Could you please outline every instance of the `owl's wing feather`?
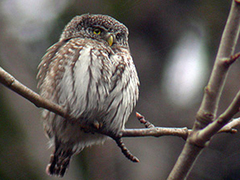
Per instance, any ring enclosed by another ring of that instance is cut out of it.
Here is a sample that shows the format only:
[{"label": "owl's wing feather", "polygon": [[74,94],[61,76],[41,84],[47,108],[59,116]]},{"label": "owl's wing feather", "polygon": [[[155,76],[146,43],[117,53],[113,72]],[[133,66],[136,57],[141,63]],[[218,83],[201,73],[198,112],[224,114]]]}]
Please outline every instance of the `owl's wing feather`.
[{"label": "owl's wing feather", "polygon": [[43,57],[41,62],[38,66],[38,72],[37,77],[38,83],[38,87],[39,89],[42,84],[46,76],[48,69],[49,71],[49,66],[52,61],[52,58],[55,56],[58,51],[67,41],[60,41],[56,43],[55,44],[48,48],[47,52]]},{"label": "owl's wing feather", "polygon": [[139,84],[139,80],[137,74],[136,69],[133,63],[133,61],[128,49],[123,49],[123,48],[111,56],[111,60],[113,63],[115,68],[112,74],[111,81],[109,100],[108,105],[108,109],[109,113],[108,116],[109,126],[117,133],[123,128],[128,118],[136,104],[138,98],[139,92],[138,88]]}]

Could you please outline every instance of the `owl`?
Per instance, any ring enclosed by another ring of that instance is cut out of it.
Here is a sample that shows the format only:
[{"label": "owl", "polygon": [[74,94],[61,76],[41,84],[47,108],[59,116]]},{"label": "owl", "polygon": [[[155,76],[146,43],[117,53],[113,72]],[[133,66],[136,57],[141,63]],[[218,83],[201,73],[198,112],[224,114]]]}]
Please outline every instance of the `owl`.
[{"label": "owl", "polygon": [[135,66],[130,53],[128,42],[128,30],[125,25],[111,17],[106,15],[99,15],[85,14],[83,15],[74,17],[66,26],[63,31],[58,42],[51,46],[47,51],[38,67],[39,71],[37,77],[41,96],[65,108],[70,116],[75,118],[75,122],[64,118],[47,110],[43,110],[42,117],[45,131],[50,143],[54,147],[54,151],[51,157],[50,162],[45,171],[50,175],[63,177],[68,167],[72,156],[79,153],[84,148],[96,144],[102,144],[108,137],[98,133],[89,133],[83,130],[79,125],[83,122],[94,127],[116,135],[125,127],[125,124],[134,108],[138,99],[139,93],[139,81]]}]

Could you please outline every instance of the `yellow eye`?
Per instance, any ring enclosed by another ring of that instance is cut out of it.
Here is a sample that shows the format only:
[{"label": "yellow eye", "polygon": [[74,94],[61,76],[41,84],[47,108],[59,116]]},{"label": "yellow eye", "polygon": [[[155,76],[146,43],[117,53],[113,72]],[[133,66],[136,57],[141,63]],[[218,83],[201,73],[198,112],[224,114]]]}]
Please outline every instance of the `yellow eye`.
[{"label": "yellow eye", "polygon": [[99,35],[101,34],[101,30],[97,28],[98,29],[94,29],[93,32],[94,34]]}]

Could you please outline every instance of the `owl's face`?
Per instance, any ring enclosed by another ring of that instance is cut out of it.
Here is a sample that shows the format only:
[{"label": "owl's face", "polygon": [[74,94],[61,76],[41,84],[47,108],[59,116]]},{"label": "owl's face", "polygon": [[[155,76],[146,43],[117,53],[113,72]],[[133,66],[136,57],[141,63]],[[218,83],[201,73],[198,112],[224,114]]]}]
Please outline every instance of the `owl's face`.
[{"label": "owl's face", "polygon": [[65,28],[61,36],[60,41],[63,40],[68,40],[74,38],[89,38],[97,40],[97,41],[105,43],[105,44],[113,47],[118,46],[128,48],[128,30],[124,24],[123,24],[111,17],[106,15],[97,15],[83,14],[85,15],[77,16],[70,21]]}]

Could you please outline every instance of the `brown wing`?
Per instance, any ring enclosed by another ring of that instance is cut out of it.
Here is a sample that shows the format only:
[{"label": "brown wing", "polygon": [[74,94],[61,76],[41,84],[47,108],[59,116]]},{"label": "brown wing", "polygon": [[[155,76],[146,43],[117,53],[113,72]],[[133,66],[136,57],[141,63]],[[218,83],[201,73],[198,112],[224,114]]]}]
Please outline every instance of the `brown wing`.
[{"label": "brown wing", "polygon": [[49,66],[52,61],[52,60],[56,53],[66,42],[67,41],[61,41],[59,42],[58,42],[50,47],[47,51],[47,52],[43,57],[41,62],[38,66],[38,71],[39,69],[37,76],[38,83],[38,87],[39,89],[42,84],[46,76]]}]

